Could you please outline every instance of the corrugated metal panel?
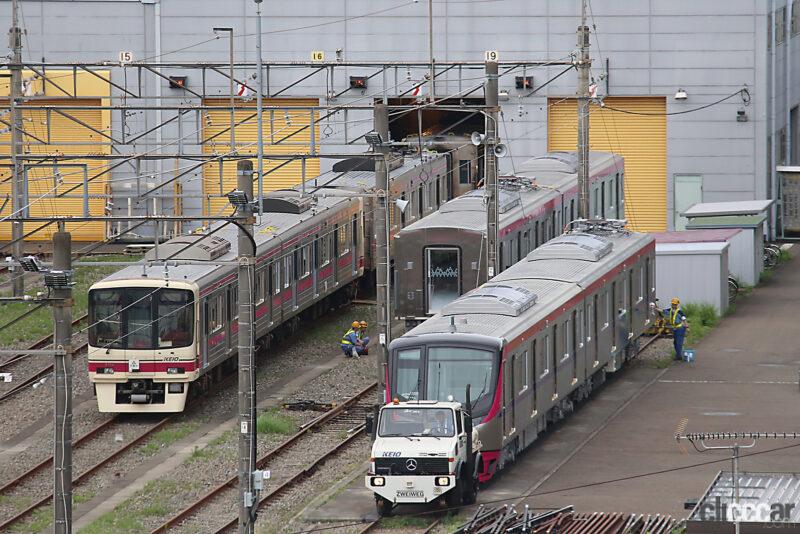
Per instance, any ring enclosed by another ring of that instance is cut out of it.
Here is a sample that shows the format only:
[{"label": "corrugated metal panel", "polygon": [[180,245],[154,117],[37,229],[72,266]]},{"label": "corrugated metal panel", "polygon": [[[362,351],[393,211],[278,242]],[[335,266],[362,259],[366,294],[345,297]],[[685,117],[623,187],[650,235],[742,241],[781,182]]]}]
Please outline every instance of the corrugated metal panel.
[{"label": "corrugated metal panel", "polygon": [[[264,155],[289,153],[310,154],[311,132],[311,110],[293,110],[286,113],[282,110],[269,110],[270,106],[315,106],[320,102],[316,99],[264,99]],[[204,167],[203,192],[206,199],[204,210],[205,214],[216,215],[225,212],[228,203],[224,195],[236,187],[236,161],[227,161],[210,163]],[[208,111],[204,117],[204,139],[209,140],[204,147],[204,154],[224,154],[230,152],[230,113],[228,108]],[[255,155],[257,151],[257,126],[255,102],[251,102],[235,111],[235,141],[238,153]],[[284,161],[264,159],[265,191],[290,187],[302,181],[302,164],[299,160],[291,162],[270,173],[281,165]],[[306,163],[306,177],[318,176],[320,167],[318,159],[309,159]],[[225,107],[229,105],[229,99],[205,99],[204,105]],[[318,144],[319,138],[319,126],[313,131]],[[286,141],[273,144],[287,137]],[[256,168],[255,158],[252,163]]]},{"label": "corrugated metal panel", "polygon": [[[51,162],[37,166],[28,165],[27,176],[30,216],[48,216],[68,214],[82,215],[84,210],[83,193],[84,172],[90,179],[108,167],[108,162],[93,160],[71,160],[56,167]],[[103,125],[103,112],[99,110],[71,110],[66,112],[77,120],[72,120],[56,113],[50,113],[48,135],[48,120],[46,111],[23,111],[23,122],[26,132],[51,143],[45,146],[29,138],[24,150],[32,154],[107,153],[108,147],[102,146],[103,138],[91,129],[81,125],[77,121],[81,121],[99,130],[108,129],[109,125]],[[66,225],[71,234],[74,241],[102,241],[106,236],[106,222],[85,222]],[[11,201],[4,205],[6,196],[11,194],[11,168],[3,165],[0,169],[0,207],[0,218],[12,214]],[[36,105],[71,105],[100,106],[100,99],[64,100],[35,100]],[[88,182],[89,195],[104,195],[108,188],[108,175],[102,175]],[[89,198],[89,214],[96,216],[104,215],[106,200],[102,198]],[[57,229],[54,224],[32,235],[29,239],[37,241],[48,240]],[[0,154],[10,154],[10,133],[0,134]],[[0,239],[11,239],[11,223],[0,223]],[[42,224],[25,224],[26,234]],[[86,143],[78,147],[68,145],[75,142]],[[6,100],[0,106],[9,106]],[[97,140],[98,145],[87,144]],[[69,196],[57,198],[59,194]]]},{"label": "corrugated metal panel", "polygon": [[[632,229],[639,231],[664,231],[667,225],[666,190],[666,102],[664,97],[607,97],[603,108],[592,104],[590,112],[590,149],[615,152],[625,157],[625,194],[626,216]],[[548,119],[548,151],[575,150],[577,143],[577,105],[575,99],[550,99]],[[636,115],[608,109],[613,108],[646,115]]]}]

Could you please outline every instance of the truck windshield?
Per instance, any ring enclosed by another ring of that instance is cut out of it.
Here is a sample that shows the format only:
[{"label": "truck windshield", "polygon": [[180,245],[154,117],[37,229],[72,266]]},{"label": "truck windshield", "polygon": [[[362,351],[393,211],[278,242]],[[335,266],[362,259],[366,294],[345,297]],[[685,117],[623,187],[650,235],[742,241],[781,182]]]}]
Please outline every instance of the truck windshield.
[{"label": "truck windshield", "polygon": [[451,437],[455,435],[455,429],[454,418],[452,409],[446,408],[424,407],[398,407],[382,409],[378,433],[382,437],[422,437],[426,436],[439,437]]},{"label": "truck windshield", "polygon": [[89,296],[89,344],[94,347],[117,349],[156,349],[186,347],[193,343],[194,308],[192,292],[187,290],[160,288],[110,288],[91,290]]}]

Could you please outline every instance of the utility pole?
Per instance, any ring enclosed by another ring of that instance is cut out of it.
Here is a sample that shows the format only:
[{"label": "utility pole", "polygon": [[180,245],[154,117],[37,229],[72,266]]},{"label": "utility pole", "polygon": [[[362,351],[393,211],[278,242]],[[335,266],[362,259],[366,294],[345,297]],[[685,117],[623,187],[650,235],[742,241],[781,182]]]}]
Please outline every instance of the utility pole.
[{"label": "utility pole", "polygon": [[229,91],[230,95],[229,99],[230,111],[230,130],[229,134],[230,144],[229,152],[233,155],[236,151],[235,146],[235,94],[234,71],[234,31],[232,27],[214,27],[213,32],[227,32],[229,35]]},{"label": "utility pole", "polygon": [[[54,348],[62,352],[55,356],[55,378],[54,382],[55,396],[54,423],[54,490],[53,494],[54,528],[56,534],[69,534],[72,530],[72,391],[73,373],[72,350],[72,286],[68,284],[52,289],[54,322]],[[71,254],[71,233],[64,231],[64,222],[59,222],[59,231],[53,234],[53,262],[52,273],[70,273],[72,269]]]},{"label": "utility pole", "polygon": [[376,359],[380,404],[384,404],[384,397],[386,389],[386,371],[388,363],[388,348],[391,338],[391,330],[390,315],[391,311],[390,290],[390,269],[389,246],[390,211],[389,171],[386,157],[389,151],[388,107],[382,103],[376,103],[374,107],[374,129],[381,137],[383,146],[376,146],[375,151],[381,153],[384,157],[375,158],[375,189],[377,196],[377,208],[375,212],[376,252],[377,253],[376,286],[377,319],[379,330],[379,351]]},{"label": "utility pole", "polygon": [[576,62],[578,77],[577,97],[578,101],[578,159],[579,205],[578,216],[582,219],[590,219],[589,192],[589,105],[590,101],[589,78],[589,73],[591,65],[591,60],[589,56],[590,32],[586,20],[586,0],[581,0],[581,24],[577,30],[579,53],[579,57]]},{"label": "utility pole", "polygon": [[239,160],[237,164],[237,189],[244,193],[246,204],[237,207],[238,214],[246,218],[238,234],[238,401],[240,425],[239,444],[239,478],[240,502],[238,532],[242,534],[250,534],[254,531],[255,507],[257,500],[254,484],[253,473],[256,467],[256,412],[253,307],[253,296],[255,252],[251,243],[253,231],[253,163],[248,160]]},{"label": "utility pole", "polygon": [[435,66],[434,53],[433,34],[434,36],[433,27],[433,0],[429,0],[428,10],[429,20],[429,77],[430,75],[429,84],[429,101],[434,103],[435,95]]},{"label": "utility pole", "polygon": [[[22,34],[19,24],[19,17],[18,0],[12,0],[12,26],[9,32],[9,46],[13,52],[9,69],[11,74],[10,81],[11,146],[12,166],[12,212],[14,216],[12,222],[13,258],[16,262],[24,255],[23,224],[19,219],[24,218],[25,194],[25,186],[23,182],[23,175],[19,157],[23,154],[22,123],[22,115],[20,107],[22,96],[22,68],[21,64]],[[17,269],[13,274],[13,296],[18,297],[22,296],[24,292],[24,271]]]},{"label": "utility pole", "polygon": [[263,143],[263,81],[262,48],[262,31],[261,8],[262,0],[254,0],[257,8],[256,28],[257,40],[256,46],[257,56],[256,61],[257,69],[256,78],[257,132],[257,165],[258,187],[258,209],[259,217],[263,216],[263,197],[264,193],[263,172],[263,158],[264,154]]},{"label": "utility pole", "polygon": [[486,140],[484,147],[485,171],[484,183],[485,189],[485,198],[487,209],[487,244],[486,249],[487,281],[499,273],[498,250],[498,197],[497,158],[495,152],[495,148],[497,144],[497,124],[499,108],[498,79],[498,62],[489,60],[485,64],[485,73],[486,77],[485,88],[486,118],[485,124]]}]

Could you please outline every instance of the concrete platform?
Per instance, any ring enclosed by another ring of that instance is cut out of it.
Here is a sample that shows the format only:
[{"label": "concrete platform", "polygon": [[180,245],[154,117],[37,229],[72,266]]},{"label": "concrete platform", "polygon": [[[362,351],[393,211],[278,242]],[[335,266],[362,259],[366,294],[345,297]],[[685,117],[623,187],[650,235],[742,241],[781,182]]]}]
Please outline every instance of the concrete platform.
[{"label": "concrete platform", "polygon": [[[664,370],[635,365],[617,376],[567,420],[550,430],[503,474],[480,491],[479,502],[514,502],[527,493],[533,496],[523,501],[534,508],[554,508],[572,504],[580,512],[598,511],[670,514],[681,518],[689,514],[683,507],[685,499],[700,497],[718,470],[730,468],[728,452],[696,453],[688,443],[680,447],[673,438],[680,425],[686,432],[743,431],[800,431],[800,388],[798,381],[800,350],[795,336],[800,330],[800,261],[796,258],[779,268],[772,281],[738,302],[736,314],[726,319],[695,348],[697,360],[694,364],[677,364]],[[374,502],[359,476],[330,500],[306,513],[308,519],[356,520],[374,518]],[[764,441],[742,455],[739,468],[750,471],[797,471],[800,442]],[[399,515],[421,511],[410,507],[398,509]],[[768,451],[790,445],[798,446],[781,451]]]}]

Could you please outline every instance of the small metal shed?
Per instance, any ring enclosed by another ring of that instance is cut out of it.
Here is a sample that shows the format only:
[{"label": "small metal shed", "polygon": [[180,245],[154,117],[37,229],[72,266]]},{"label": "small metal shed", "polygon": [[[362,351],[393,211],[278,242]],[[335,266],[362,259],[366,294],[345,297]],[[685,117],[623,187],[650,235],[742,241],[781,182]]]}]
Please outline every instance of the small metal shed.
[{"label": "small metal shed", "polygon": [[688,218],[697,217],[720,216],[729,215],[761,215],[765,213],[775,201],[771,199],[755,200],[706,203],[698,203],[693,205],[683,213],[681,215]]},{"label": "small metal shed", "polygon": [[754,252],[749,235],[739,228],[720,228],[718,229],[709,229],[655,233],[653,235],[657,243],[725,242],[729,243],[729,274],[737,280],[742,285],[755,285],[758,281],[758,274],[755,269],[755,264],[753,256]]},{"label": "small metal shed", "polygon": [[[737,474],[739,495],[737,506],[732,473],[723,471],[717,475],[703,496],[698,502],[687,519],[686,534],[733,534],[737,532],[744,534],[771,534],[775,532],[791,534],[800,534],[800,474],[792,473],[773,473],[741,472]],[[734,514],[741,514],[742,519],[737,530],[733,520]]]},{"label": "small metal shed", "polygon": [[754,285],[758,282],[761,273],[764,269],[763,257],[764,239],[764,226],[767,215],[759,214],[757,215],[733,215],[707,216],[690,218],[686,226],[687,230],[710,229],[729,229],[736,228],[741,229],[744,237],[742,246],[752,251],[751,255],[752,267],[747,270],[753,273],[748,279],[753,282],[744,282],[749,285]]},{"label": "small metal shed", "polygon": [[728,308],[728,242],[656,243],[656,248],[656,293],[662,307],[674,297],[678,297],[682,303],[709,304],[713,305],[721,315]]}]

